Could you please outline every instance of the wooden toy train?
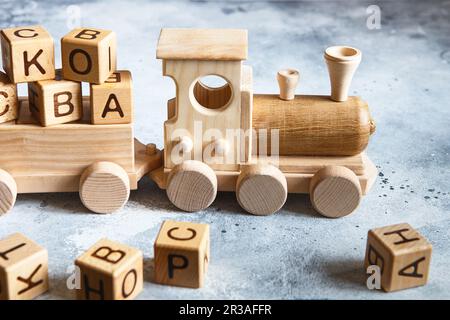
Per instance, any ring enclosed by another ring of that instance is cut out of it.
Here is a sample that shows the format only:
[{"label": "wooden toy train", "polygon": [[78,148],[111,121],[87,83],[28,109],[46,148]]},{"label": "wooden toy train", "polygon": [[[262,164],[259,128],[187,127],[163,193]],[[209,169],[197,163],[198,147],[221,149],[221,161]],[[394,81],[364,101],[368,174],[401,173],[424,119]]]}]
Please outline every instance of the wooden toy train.
[{"label": "wooden toy train", "polygon": [[[318,212],[329,217],[345,216],[356,209],[362,196],[370,190],[378,172],[364,152],[375,126],[370,116],[367,104],[357,97],[347,97],[348,87],[361,59],[360,50],[349,47],[330,47],[325,52],[332,89],[332,96],[294,96],[299,75],[296,70],[283,70],[278,73],[280,95],[252,94],[252,67],[241,64],[247,57],[247,31],[234,29],[162,29],[157,48],[157,58],[162,59],[164,75],[172,77],[176,85],[176,97],[167,102],[168,117],[164,124],[164,151],[158,150],[154,144],[143,145],[134,138],[131,73],[116,68],[116,38],[114,32],[97,29],[75,29],[61,39],[62,70],[55,71],[53,40],[46,30],[38,26],[1,30],[3,68],[7,74],[0,73],[0,138],[2,142],[0,157],[0,214],[13,208],[17,193],[79,191],[81,200],[88,209],[98,213],[108,213],[120,209],[128,200],[130,189],[136,189],[138,180],[148,173],[160,188],[166,189],[169,200],[177,207],[188,212],[206,209],[214,200],[218,191],[234,191],[243,209],[255,215],[266,215],[278,211],[285,203],[288,193],[309,193],[313,205]],[[210,75],[221,76],[225,84],[215,88],[202,82],[202,78]],[[28,82],[28,98],[17,98],[16,83]],[[80,82],[90,82],[90,97],[82,97]]]}]

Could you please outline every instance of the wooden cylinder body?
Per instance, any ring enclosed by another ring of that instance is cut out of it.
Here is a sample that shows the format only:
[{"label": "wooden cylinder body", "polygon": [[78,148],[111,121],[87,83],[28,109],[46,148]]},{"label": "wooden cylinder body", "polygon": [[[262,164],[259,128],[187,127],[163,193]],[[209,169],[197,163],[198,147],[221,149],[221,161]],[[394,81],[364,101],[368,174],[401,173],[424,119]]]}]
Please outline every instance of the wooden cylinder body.
[{"label": "wooden cylinder body", "polygon": [[261,148],[265,149],[261,138],[262,129],[267,129],[267,135],[262,134],[267,140],[267,154],[272,154],[272,139],[271,130],[278,129],[279,143],[279,155],[321,155],[338,156],[355,155],[361,152],[367,147],[370,135],[375,131],[375,126],[369,112],[367,104],[358,97],[350,97],[344,102],[332,102],[328,96],[296,96],[294,100],[286,101],[281,100],[277,95],[254,95],[254,106],[252,115],[253,121],[252,125],[258,135],[258,146],[253,145],[253,154],[262,154]]}]

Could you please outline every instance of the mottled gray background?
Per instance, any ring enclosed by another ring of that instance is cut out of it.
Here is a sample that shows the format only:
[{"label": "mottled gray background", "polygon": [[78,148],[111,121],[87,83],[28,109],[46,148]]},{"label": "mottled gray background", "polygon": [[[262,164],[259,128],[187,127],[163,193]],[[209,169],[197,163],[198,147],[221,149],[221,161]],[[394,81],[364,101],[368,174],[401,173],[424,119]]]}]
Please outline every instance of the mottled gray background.
[{"label": "mottled gray background", "polygon": [[[118,55],[119,67],[133,72],[136,107],[136,136],[145,142],[154,142],[161,147],[166,100],[174,96],[174,85],[170,79],[161,77],[161,62],[155,59],[156,41],[161,27],[226,27],[249,29],[249,63],[254,66],[255,92],[277,92],[276,71],[285,66],[301,70],[301,84],[298,91],[307,94],[329,94],[328,76],[322,55],[324,47],[335,44],[346,44],[361,48],[363,60],[353,82],[352,91],[368,101],[377,124],[377,131],[368,148],[368,154],[378,166],[381,173],[373,189],[353,215],[337,220],[322,218],[313,211],[307,196],[290,195],[283,211],[268,217],[255,217],[244,213],[235,200],[234,194],[221,193],[210,209],[192,214],[178,212],[151,181],[144,179],[124,209],[114,215],[94,215],[82,207],[77,194],[50,194],[20,195],[12,212],[0,218],[0,238],[19,230],[49,249],[51,289],[44,299],[74,298],[66,288],[67,269],[78,255],[103,236],[143,249],[146,260],[145,289],[139,299],[288,298],[363,299],[450,298],[450,275],[448,267],[450,260],[449,216],[450,202],[450,117],[450,1],[370,1],[240,2],[102,1],[45,1],[0,0],[0,27],[42,24],[56,39],[57,62],[60,67],[59,40],[67,31],[67,5],[77,4],[81,11],[81,25],[111,29],[117,32],[119,42]],[[408,221],[433,243],[433,253],[430,278],[427,286],[389,294],[367,290],[362,266],[368,229]],[[197,290],[157,285],[151,282],[153,243],[160,224],[165,218],[209,223],[211,227],[212,258],[205,288]],[[381,7],[381,30],[368,30],[366,9],[372,3]]]}]

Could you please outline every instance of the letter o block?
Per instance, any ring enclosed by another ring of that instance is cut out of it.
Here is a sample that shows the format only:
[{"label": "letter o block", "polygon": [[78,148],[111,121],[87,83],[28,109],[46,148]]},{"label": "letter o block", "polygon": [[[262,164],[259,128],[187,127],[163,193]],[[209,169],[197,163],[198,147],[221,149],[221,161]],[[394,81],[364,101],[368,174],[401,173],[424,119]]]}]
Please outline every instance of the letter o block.
[{"label": "letter o block", "polygon": [[81,288],[77,290],[77,298],[81,300],[129,300],[133,299],[142,291],[143,285],[143,255],[141,251],[131,247],[105,239],[101,239],[75,261],[75,265],[79,267]]},{"label": "letter o block", "polygon": [[203,286],[205,274],[208,266],[210,254],[209,229],[209,225],[205,224],[198,224],[185,222],[165,221],[161,228],[154,244],[155,260],[155,282],[162,284],[194,288],[199,288]]},{"label": "letter o block", "polygon": [[45,29],[40,26],[31,26],[29,27],[23,27],[4,29],[0,33],[1,39],[2,55],[3,67],[10,80],[14,83],[27,82],[54,79],[55,75],[54,52],[54,42],[51,36]]},{"label": "letter o block", "polygon": [[11,83],[7,75],[0,71],[0,123],[2,123],[14,120],[18,118],[18,107],[17,88],[15,83]]},{"label": "letter o block", "polygon": [[365,263],[366,271],[369,266],[377,265],[381,273],[381,287],[386,291],[394,291],[424,285],[427,283],[432,247],[430,243],[407,223],[404,223],[370,230],[368,236]]},{"label": "letter o block", "polygon": [[86,82],[100,84],[107,80],[111,73],[116,71],[116,34],[112,31],[97,29],[76,28],[70,32],[61,39],[63,75],[64,79],[82,82]]},{"label": "letter o block", "polygon": [[123,70],[114,72],[103,84],[92,84],[90,88],[91,116],[91,124],[121,124],[132,123],[133,119],[133,106],[132,83],[131,73],[128,71]]},{"label": "letter o block", "polygon": [[39,121],[42,126],[48,126],[75,121],[81,119],[83,115],[81,83],[62,79],[61,74],[61,70],[57,70],[57,76],[55,80],[38,81],[28,84],[29,107],[34,117]]},{"label": "letter o block", "polygon": [[18,233],[15,233],[0,241],[0,300],[28,300],[34,298],[48,290],[48,251],[23,235]]}]

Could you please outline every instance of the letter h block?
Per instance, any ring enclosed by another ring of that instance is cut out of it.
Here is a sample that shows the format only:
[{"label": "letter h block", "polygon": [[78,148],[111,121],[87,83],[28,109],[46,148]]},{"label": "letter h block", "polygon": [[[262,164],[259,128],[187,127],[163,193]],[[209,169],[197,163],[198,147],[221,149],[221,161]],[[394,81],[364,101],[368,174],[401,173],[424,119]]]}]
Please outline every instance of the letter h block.
[{"label": "letter h block", "polygon": [[100,84],[107,80],[111,73],[116,71],[116,34],[112,31],[97,29],[89,29],[79,28],[71,31],[61,39],[62,57],[63,75],[64,79],[82,82],[86,82]]},{"label": "letter h block", "polygon": [[79,269],[81,288],[77,290],[77,298],[81,300],[129,300],[133,299],[142,291],[143,285],[143,256],[141,251],[131,247],[105,239],[101,239],[74,262]]},{"label": "letter h block", "polygon": [[377,265],[381,273],[381,287],[387,292],[424,285],[426,284],[428,277],[432,249],[432,245],[421,235],[407,223],[403,223],[370,230],[368,236],[365,263],[365,269],[372,265]]},{"label": "letter h block", "polygon": [[33,26],[29,27],[24,27],[4,29],[1,32],[1,43],[3,67],[10,80],[15,83],[54,79],[55,75],[54,52],[54,43],[52,37],[45,29],[40,26]]},{"label": "letter h block", "polygon": [[199,288],[203,286],[205,274],[208,266],[210,253],[209,229],[209,225],[205,224],[198,224],[185,222],[165,221],[161,228],[154,244],[155,264],[155,282],[162,284],[171,285],[194,288]]},{"label": "letter h block", "polygon": [[39,121],[42,126],[48,126],[75,121],[81,119],[83,114],[81,83],[62,79],[61,70],[57,70],[55,80],[50,80],[33,82],[28,84],[29,107],[34,117]]},{"label": "letter h block", "polygon": [[0,241],[0,300],[28,300],[34,298],[48,290],[48,251],[23,235],[18,233],[15,233]]}]

